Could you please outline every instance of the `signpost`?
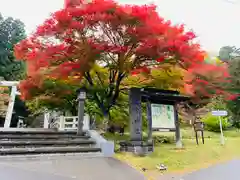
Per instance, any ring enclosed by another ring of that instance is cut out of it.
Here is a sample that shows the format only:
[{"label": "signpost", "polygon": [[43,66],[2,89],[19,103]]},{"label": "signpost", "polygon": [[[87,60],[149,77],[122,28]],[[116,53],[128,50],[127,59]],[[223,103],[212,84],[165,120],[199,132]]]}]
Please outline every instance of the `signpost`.
[{"label": "signpost", "polygon": [[[137,154],[146,154],[143,152],[153,152],[153,145],[152,132],[156,130],[159,131],[174,131],[176,139],[176,148],[182,148],[180,133],[180,128],[177,110],[176,105],[177,103],[186,101],[190,99],[188,96],[183,96],[177,91],[164,90],[152,88],[136,88],[134,87],[129,89],[129,103],[130,125],[130,141],[124,141],[120,143],[120,150],[125,151],[133,152]],[[147,141],[143,139],[142,134],[143,134],[142,129],[142,102],[147,103],[147,110],[148,132],[148,136]]]},{"label": "signpost", "polygon": [[195,120],[193,125],[194,129],[196,138],[196,142],[198,146],[199,145],[198,140],[198,131],[202,132],[201,133],[202,138],[202,142],[204,145],[204,123],[198,120],[196,122]]},{"label": "signpost", "polygon": [[179,124],[177,108],[176,109],[176,104],[162,104],[152,103],[151,106],[151,129],[152,131],[171,132],[175,132],[176,140],[176,147],[178,148],[182,148],[182,144],[180,134],[180,128]]},{"label": "signpost", "polygon": [[220,138],[221,140],[221,144],[224,145],[225,144],[223,132],[222,127],[222,121],[221,117],[223,116],[227,116],[228,114],[228,112],[226,111],[221,110],[223,111],[212,111],[212,115],[214,116],[218,116],[219,117],[220,129],[221,134]]}]

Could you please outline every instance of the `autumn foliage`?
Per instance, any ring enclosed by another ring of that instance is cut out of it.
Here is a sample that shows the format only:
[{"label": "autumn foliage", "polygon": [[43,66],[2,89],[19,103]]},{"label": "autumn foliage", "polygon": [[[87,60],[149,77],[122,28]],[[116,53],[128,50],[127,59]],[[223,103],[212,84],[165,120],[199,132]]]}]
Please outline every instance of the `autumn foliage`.
[{"label": "autumn foliage", "polygon": [[[198,65],[191,68],[189,68],[184,77],[185,86],[185,90],[187,94],[191,95],[193,98],[193,102],[198,103],[207,99],[209,100],[213,95],[219,95],[223,96],[226,100],[231,100],[235,98],[235,95],[228,92],[226,84],[231,83],[230,78],[230,76],[228,72],[228,68],[227,64],[222,64],[218,65],[203,63]],[[206,101],[206,103],[208,102],[210,101]]]},{"label": "autumn foliage", "polygon": [[20,88],[24,99],[30,98],[29,89],[39,87],[40,89],[43,80],[47,78],[62,79],[75,78],[79,83],[82,78],[88,78],[87,74],[95,63],[107,67],[116,72],[116,78],[118,83],[131,73],[135,74],[142,73],[150,73],[152,67],[156,68],[165,63],[177,65],[185,69],[195,67],[203,62],[203,53],[198,44],[191,42],[195,37],[194,32],[186,32],[183,25],[173,25],[159,16],[154,5],[122,5],[110,0],[93,0],[88,3],[81,0],[67,1],[64,8],[52,14],[50,18],[37,28],[36,32],[15,46],[15,56],[19,59],[26,61],[28,78],[21,83]]}]

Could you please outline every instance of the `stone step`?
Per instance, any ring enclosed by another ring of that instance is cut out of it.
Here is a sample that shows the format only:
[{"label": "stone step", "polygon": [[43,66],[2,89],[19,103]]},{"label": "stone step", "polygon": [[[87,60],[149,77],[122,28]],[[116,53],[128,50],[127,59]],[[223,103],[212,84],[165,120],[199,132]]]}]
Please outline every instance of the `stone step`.
[{"label": "stone step", "polygon": [[0,129],[0,156],[4,156],[8,155],[13,156],[19,155],[28,156],[30,155],[53,154],[84,153],[101,153],[101,148],[96,148],[94,139],[93,141],[85,132],[81,135],[77,135],[75,131],[59,131],[52,129],[38,129],[34,128],[30,129],[22,128],[15,128],[11,129]]},{"label": "stone step", "polygon": [[21,141],[0,141],[0,148],[3,147],[1,148],[19,147],[35,147],[52,146],[68,146],[73,145],[77,146],[84,145],[91,145],[95,144],[95,141],[91,140],[81,140],[76,139],[72,140],[59,140],[55,141],[51,140],[44,140],[34,141],[36,140],[25,141],[19,140]]},{"label": "stone step", "polygon": [[0,162],[6,162],[27,161],[41,161],[48,160],[54,161],[59,160],[65,160],[66,158],[69,160],[80,160],[88,158],[104,157],[103,153],[101,152],[82,152],[78,153],[68,153],[64,154],[60,153],[36,154],[27,154],[29,155],[24,154],[14,155],[10,155],[0,156]]},{"label": "stone step", "polygon": [[[66,135],[64,134],[72,135],[76,135],[76,131],[60,131],[52,129],[45,129],[47,130],[41,129],[31,128],[27,129],[29,128],[19,128],[5,129],[1,128],[0,131],[0,135],[5,135],[14,134],[21,135],[30,134],[47,135]],[[85,134],[86,133],[82,134],[85,135]]]},{"label": "stone step", "polygon": [[95,147],[95,144],[77,144],[79,145],[71,144],[68,145],[64,144],[55,144],[43,145],[37,144],[39,145],[33,145],[29,144],[31,145],[18,145],[14,146],[10,145],[0,146],[0,149],[4,149],[17,148],[27,148],[31,149],[34,148],[49,147],[88,147],[86,148],[91,147]]},{"label": "stone step", "polygon": [[14,140],[29,140],[33,139],[40,140],[50,139],[54,140],[55,138],[55,140],[62,139],[88,139],[91,137],[86,135],[83,136],[67,134],[62,134],[58,135],[54,134],[20,134],[22,135],[14,134],[0,134],[0,140],[8,140],[12,139],[12,140],[16,139]]},{"label": "stone step", "polygon": [[4,148],[0,149],[0,156],[5,155],[21,155],[38,154],[59,154],[74,153],[78,153],[95,152],[101,152],[101,150],[100,148],[92,147],[84,147],[72,146],[68,146],[66,147],[43,147],[25,148]]}]

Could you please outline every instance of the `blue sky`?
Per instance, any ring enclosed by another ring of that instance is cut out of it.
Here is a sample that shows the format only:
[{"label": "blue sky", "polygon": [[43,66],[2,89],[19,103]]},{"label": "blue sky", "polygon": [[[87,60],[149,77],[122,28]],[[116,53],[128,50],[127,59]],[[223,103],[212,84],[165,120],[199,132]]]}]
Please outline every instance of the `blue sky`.
[{"label": "blue sky", "polygon": [[[189,29],[193,29],[198,36],[198,39],[203,48],[209,51],[218,51],[221,46],[228,45],[235,45],[240,47],[240,0],[130,0],[118,0],[123,3],[142,4],[153,2],[158,5],[158,10],[160,15],[167,19],[172,20],[173,23],[184,23]],[[62,7],[64,0],[0,0],[0,12],[5,16],[12,16],[20,19],[25,23],[27,32],[29,33],[35,29],[38,24],[42,23],[45,18],[52,12]],[[231,1],[237,2],[235,4],[226,2]]]}]

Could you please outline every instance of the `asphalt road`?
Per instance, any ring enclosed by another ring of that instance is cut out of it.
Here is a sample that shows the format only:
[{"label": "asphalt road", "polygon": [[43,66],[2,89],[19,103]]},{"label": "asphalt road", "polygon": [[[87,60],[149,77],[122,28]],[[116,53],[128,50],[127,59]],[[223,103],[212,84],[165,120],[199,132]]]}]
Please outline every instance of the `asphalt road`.
[{"label": "asphalt road", "polygon": [[[30,159],[28,158],[19,160],[14,158],[6,160],[0,159],[0,180],[41,180],[45,179],[54,180],[103,180],[146,180],[143,175],[127,165],[113,158],[104,158],[100,157],[84,158],[85,157],[78,158],[77,156],[70,158],[66,157],[50,159],[42,158],[36,158]],[[240,160],[233,160],[226,163],[219,164],[205,169],[199,170],[183,176],[173,176],[169,175],[165,176],[161,176],[158,180],[228,180],[236,180],[240,179],[239,174]]]},{"label": "asphalt road", "polygon": [[191,173],[182,177],[183,180],[236,180],[240,179],[239,175],[240,169],[239,170],[240,164],[240,160],[233,160],[231,161],[226,163],[220,164],[204,169]]},{"label": "asphalt road", "polygon": [[12,160],[4,161],[0,160],[0,179],[3,180],[58,180],[74,180],[72,179],[81,180],[129,180],[145,180],[142,174],[138,172],[129,166],[115,159],[111,158],[93,157],[95,158],[83,158],[69,159],[67,157],[59,159],[53,159],[49,160],[45,159],[36,159],[16,160]]},{"label": "asphalt road", "polygon": [[239,171],[240,164],[240,160],[233,160],[228,162],[220,164],[207,168],[196,171],[186,175],[181,176],[177,175],[165,175],[158,178],[158,180],[238,180],[240,179],[239,175],[240,169]]}]

